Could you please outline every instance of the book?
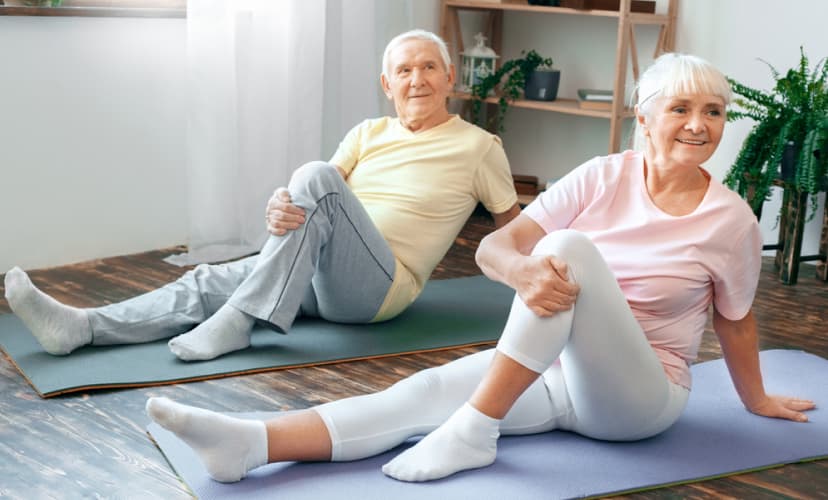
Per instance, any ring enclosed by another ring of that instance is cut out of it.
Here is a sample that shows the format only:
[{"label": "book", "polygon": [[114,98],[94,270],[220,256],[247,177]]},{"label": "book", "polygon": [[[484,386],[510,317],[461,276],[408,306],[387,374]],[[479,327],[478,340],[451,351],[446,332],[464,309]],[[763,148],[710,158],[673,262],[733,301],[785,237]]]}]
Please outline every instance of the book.
[{"label": "book", "polygon": [[609,111],[612,107],[613,95],[611,90],[593,89],[582,88],[577,90],[579,108],[602,111]]},{"label": "book", "polygon": [[612,90],[592,89],[582,88],[577,90],[579,100],[586,101],[591,101],[612,102],[613,98],[613,94]]},{"label": "book", "polygon": [[598,101],[580,100],[579,98],[578,103],[580,109],[585,109],[601,111],[610,111],[612,108],[612,102],[604,101]]}]

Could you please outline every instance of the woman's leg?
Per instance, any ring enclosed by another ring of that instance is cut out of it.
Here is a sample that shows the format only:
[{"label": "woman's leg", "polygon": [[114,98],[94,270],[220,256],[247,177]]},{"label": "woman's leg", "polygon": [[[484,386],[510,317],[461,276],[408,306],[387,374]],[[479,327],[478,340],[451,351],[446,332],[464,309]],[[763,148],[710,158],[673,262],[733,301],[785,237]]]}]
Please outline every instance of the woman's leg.
[{"label": "woman's leg", "polygon": [[[252,469],[267,462],[302,460],[325,460],[342,461],[359,459],[387,451],[410,437],[427,433],[439,426],[466,401],[490,362],[493,349],[461,358],[449,364],[419,372],[378,393],[349,398],[322,405],[312,409],[286,413],[265,423],[239,419],[175,403],[163,398],[151,398],[147,404],[148,414],[159,424],[175,433],[197,452],[211,476],[220,481],[236,481]],[[556,427],[560,411],[552,401],[542,381],[537,381],[524,392],[501,424],[503,434],[521,434],[546,431]]]},{"label": "woman's leg", "polygon": [[217,314],[191,332],[173,339],[169,344],[176,355],[186,360],[209,359],[233,350],[224,348],[227,344],[245,347],[249,344],[249,330],[228,328],[223,317],[242,315],[267,322],[284,333],[288,330],[308,297],[312,298],[321,317],[343,322],[368,322],[374,317],[381,305],[393,280],[395,259],[387,243],[376,228],[362,205],[333,166],[320,162],[305,164],[293,174],[289,187],[293,202],[306,210],[305,224],[283,236],[271,236],[256,261],[256,265]]},{"label": "woman's leg", "polygon": [[[661,364],[633,316],[615,279],[595,246],[583,235],[574,231],[558,231],[547,236],[538,245],[534,253],[554,254],[568,263],[571,278],[578,283],[581,291],[572,310],[546,318],[537,317],[519,299],[515,300],[491,366],[469,401],[484,417],[499,418],[506,413],[516,398],[560,357],[561,369],[572,411],[562,427],[596,438],[620,440],[642,438],[664,430],[677,418],[686,401],[687,391],[674,386],[668,381]],[[388,464],[384,471],[397,479],[413,481],[435,479],[462,470],[481,466],[480,462],[464,462],[462,456],[446,461],[443,457],[453,452],[444,445],[456,440],[457,429],[467,425],[462,419],[449,421],[434,433]],[[481,433],[476,440],[478,450],[492,449],[491,438]],[[492,452],[489,463],[495,459]]]}]

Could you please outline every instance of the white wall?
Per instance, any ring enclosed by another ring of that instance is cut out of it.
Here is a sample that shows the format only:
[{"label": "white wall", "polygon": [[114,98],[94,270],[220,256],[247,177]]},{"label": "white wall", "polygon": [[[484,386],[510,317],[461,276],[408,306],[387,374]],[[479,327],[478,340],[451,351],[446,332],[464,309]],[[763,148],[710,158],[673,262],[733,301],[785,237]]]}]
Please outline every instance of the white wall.
[{"label": "white wall", "polygon": [[[186,22],[182,19],[0,17],[0,246],[0,274],[13,265],[36,268],[149,250],[186,242],[185,136],[186,114]],[[752,86],[768,88],[772,78],[758,56],[784,70],[798,62],[798,46],[803,44],[814,62],[827,55],[823,24],[828,17],[828,1],[800,0],[782,3],[770,0],[682,0],[678,17],[677,49],[707,58],[732,77]],[[578,86],[611,86],[616,29],[611,19],[506,13],[504,57],[515,57],[521,49],[534,48],[553,59],[563,71],[560,96],[573,97]],[[590,156],[607,153],[609,126],[605,120],[510,108],[503,137],[514,171],[546,179],[558,177]],[[721,179],[751,125],[746,122],[728,124],[722,145],[707,167]],[[778,202],[766,205],[763,220],[766,243],[774,242]],[[816,253],[821,213],[807,226],[804,253]],[[637,32],[639,46],[650,52],[657,30],[642,26]],[[439,31],[436,6],[433,16],[419,15],[423,28]],[[374,82],[378,75],[365,75]]]},{"label": "white wall", "polygon": [[108,256],[140,252],[186,242],[186,193],[184,186],[186,59],[184,19],[62,18],[4,16],[0,18],[0,191],[0,274],[16,264],[26,269],[53,266]]}]

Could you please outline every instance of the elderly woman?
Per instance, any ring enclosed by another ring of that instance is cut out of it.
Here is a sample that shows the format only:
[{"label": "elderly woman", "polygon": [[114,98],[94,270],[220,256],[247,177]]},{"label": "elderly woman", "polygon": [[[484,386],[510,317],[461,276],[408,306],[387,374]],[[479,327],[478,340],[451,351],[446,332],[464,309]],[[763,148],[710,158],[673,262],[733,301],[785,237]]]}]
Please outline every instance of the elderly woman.
[{"label": "elderly woman", "polygon": [[757,222],[747,205],[700,166],[711,157],[722,137],[730,91],[726,78],[708,63],[691,55],[665,54],[643,74],[637,91],[637,150],[592,159],[576,169],[533,202],[519,217],[482,240],[476,259],[487,276],[515,288],[516,296],[498,347],[414,375],[379,393],[342,400],[265,422],[242,421],[161,399],[149,399],[147,406],[151,418],[176,433],[199,453],[211,475],[219,481],[238,480],[252,467],[279,460],[351,460],[380,453],[414,435],[431,433],[382,468],[387,475],[404,481],[425,481],[493,463],[499,434],[529,434],[561,429],[604,440],[637,440],[658,434],[674,424],[686,406],[691,385],[689,365],[695,359],[711,303],[714,311],[714,325],[735,387],[746,408],[755,414],[804,422],[814,402],[766,394],[759,367],[756,324],[751,308],[759,276],[761,240]]}]

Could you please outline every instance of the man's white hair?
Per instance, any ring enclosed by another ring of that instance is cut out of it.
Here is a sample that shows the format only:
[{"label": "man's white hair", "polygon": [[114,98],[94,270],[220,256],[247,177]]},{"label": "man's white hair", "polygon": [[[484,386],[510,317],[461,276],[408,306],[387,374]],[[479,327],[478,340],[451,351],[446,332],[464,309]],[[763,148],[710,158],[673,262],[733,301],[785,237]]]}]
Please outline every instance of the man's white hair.
[{"label": "man's white hair", "polygon": [[451,60],[446,43],[437,35],[431,32],[420,29],[414,29],[398,35],[391,40],[386,47],[383,55],[382,64],[382,72],[385,77],[389,78],[391,69],[389,66],[391,63],[389,59],[391,51],[397,46],[403,42],[410,40],[422,40],[431,42],[435,44],[442,58],[445,70],[448,71],[451,64]]}]

